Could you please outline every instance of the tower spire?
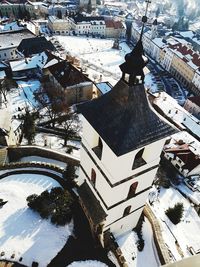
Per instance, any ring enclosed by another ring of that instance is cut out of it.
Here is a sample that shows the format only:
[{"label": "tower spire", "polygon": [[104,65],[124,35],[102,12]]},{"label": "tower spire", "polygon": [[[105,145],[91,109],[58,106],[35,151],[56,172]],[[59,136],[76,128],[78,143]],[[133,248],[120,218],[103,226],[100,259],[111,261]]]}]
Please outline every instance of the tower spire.
[{"label": "tower spire", "polygon": [[[125,55],[125,62],[119,66],[122,72],[122,79],[126,82],[131,86],[135,85],[139,83],[144,83],[144,79],[145,77],[143,69],[147,65],[148,61],[148,60],[144,55],[142,40],[143,33],[144,29],[144,26],[147,21],[147,15],[149,4],[152,2],[149,0],[145,0],[146,4],[145,14],[142,18],[142,23],[143,23],[140,35],[140,37],[136,45],[133,50],[129,53]],[[127,82],[126,76],[126,74],[129,74],[129,78],[128,81]]]},{"label": "tower spire", "polygon": [[141,31],[139,40],[142,40],[143,33],[145,24],[147,21],[147,15],[149,4],[152,2],[149,0],[145,0],[146,4],[147,2],[146,6],[145,13],[143,17],[142,18],[142,23],[143,23]]}]

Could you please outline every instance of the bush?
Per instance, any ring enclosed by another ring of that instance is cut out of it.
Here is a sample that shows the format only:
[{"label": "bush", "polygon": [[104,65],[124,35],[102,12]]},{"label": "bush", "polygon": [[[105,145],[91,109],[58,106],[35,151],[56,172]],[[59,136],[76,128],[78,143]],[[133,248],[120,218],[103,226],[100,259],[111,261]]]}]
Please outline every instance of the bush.
[{"label": "bush", "polygon": [[142,213],[135,228],[133,229],[137,234],[138,238],[137,245],[138,250],[141,251],[143,250],[145,244],[144,241],[142,234],[142,228],[144,220],[144,214]]},{"label": "bush", "polygon": [[72,217],[72,208],[74,201],[71,195],[68,191],[63,189],[60,187],[55,187],[57,188],[52,188],[51,191],[46,190],[39,195],[34,194],[27,197],[28,206],[35,211],[37,211],[43,219],[47,219],[50,218],[52,223],[58,225],[62,225],[62,226],[70,222],[70,221]]},{"label": "bush", "polygon": [[178,203],[173,206],[175,207],[169,207],[165,212],[165,213],[171,221],[172,223],[176,225],[177,224],[179,223],[183,215],[184,207],[183,208],[183,203]]}]

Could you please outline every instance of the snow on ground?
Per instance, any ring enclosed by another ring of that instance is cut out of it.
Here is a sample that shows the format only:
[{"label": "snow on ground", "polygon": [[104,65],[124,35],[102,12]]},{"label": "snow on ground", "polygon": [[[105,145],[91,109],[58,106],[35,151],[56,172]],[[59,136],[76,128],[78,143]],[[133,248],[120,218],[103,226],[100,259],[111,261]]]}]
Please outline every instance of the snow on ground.
[{"label": "snow on ground", "polygon": [[[124,42],[120,43],[120,50],[114,49],[112,48],[114,40],[108,39],[100,39],[83,37],[67,36],[56,36],[56,38],[65,49],[68,52],[73,56],[79,57],[82,61],[82,67],[87,68],[87,72],[90,78],[94,79],[95,75],[98,77],[94,80],[96,81],[100,79],[100,75],[102,75],[101,81],[109,81],[114,86],[121,76],[121,72],[119,66],[121,64],[124,62],[124,56],[131,51],[128,45]],[[77,45],[79,43],[82,45]]]},{"label": "snow on ground", "polygon": [[18,107],[23,108],[27,106],[32,109],[33,108],[37,106],[37,102],[36,102],[34,97],[34,93],[40,86],[40,82],[37,80],[31,80],[27,81],[18,81],[17,83],[19,87],[15,89],[12,89],[10,94],[12,102],[11,104],[12,112],[18,112]]},{"label": "snow on ground", "polygon": [[153,234],[151,226],[148,220],[145,217],[145,223],[144,221],[142,231],[143,234],[143,238],[145,242],[145,245],[143,251],[139,252],[137,248],[137,244],[136,244],[138,239],[137,234],[133,231],[120,237],[117,241],[118,244],[122,251],[123,255],[124,256],[129,267],[147,267],[147,262],[143,259],[148,259],[148,267],[155,267],[160,266],[160,264],[156,250],[153,239]]},{"label": "snow on ground", "polygon": [[76,261],[67,266],[68,267],[108,267],[107,265],[103,263],[98,261],[88,260],[86,261]]},{"label": "snow on ground", "polygon": [[[40,82],[37,80],[31,80],[27,81],[18,81],[18,88],[14,88],[10,90],[9,95],[9,108],[11,112],[12,116],[16,116],[17,117],[20,113],[21,115],[21,110],[23,110],[27,107],[31,110],[35,108],[37,104],[34,98],[34,93],[40,86]],[[12,126],[15,131],[19,125],[19,120],[13,118],[12,122]]]},{"label": "snow on ground", "polygon": [[[67,147],[65,147],[63,146],[64,142],[63,138],[51,134],[43,133],[37,133],[35,137],[34,145],[40,146],[52,149],[53,150],[66,154],[67,152]],[[69,140],[67,143],[67,145],[73,146],[75,147],[72,152],[71,155],[77,158],[80,158],[80,145],[81,145],[79,141],[75,141]],[[21,145],[27,145],[27,140],[25,139],[23,139],[21,143]],[[45,146],[45,142],[46,142],[46,146]]]},{"label": "snow on ground", "polygon": [[[152,209],[156,216],[163,230],[162,234],[165,242],[172,256],[172,259],[176,260],[176,261],[181,259],[181,253],[186,257],[191,256],[188,250],[189,247],[191,247],[196,251],[200,250],[200,241],[198,233],[200,232],[200,219],[198,215],[189,201],[182,196],[176,189],[170,187],[169,189],[165,189],[161,188],[160,194],[155,202],[153,202]],[[169,207],[172,207],[179,202],[183,203],[184,207],[184,213],[180,223],[176,225],[173,224],[166,215],[165,212]],[[177,240],[180,247],[180,250],[177,249],[177,245],[175,244],[175,240]]]},{"label": "snow on ground", "polygon": [[33,174],[21,174],[17,175],[11,175],[8,177],[0,180],[0,197],[5,201],[9,201],[0,210],[0,252],[5,252],[5,256],[1,257],[10,260],[13,253],[15,256],[13,260],[18,261],[21,256],[23,265],[31,266],[33,261],[37,261],[40,267],[46,267],[53,257],[62,249],[73,229],[73,222],[63,227],[57,227],[51,224],[49,220],[43,220],[39,215],[28,208],[26,202],[26,197],[34,193],[39,194],[43,191],[60,185],[58,183],[49,177],[43,175]]},{"label": "snow on ground", "polygon": [[[27,107],[31,110],[37,107],[37,102],[36,102],[34,97],[34,93],[41,85],[39,81],[37,80],[29,80],[27,81],[19,81],[17,82],[19,87],[18,88],[14,88],[10,91],[9,96],[9,107],[13,118],[12,121],[12,126],[14,130],[17,129],[21,122],[20,120],[14,118],[13,115],[17,118],[20,113],[21,115],[21,110],[23,110]],[[63,138],[50,134],[44,133],[38,133],[35,137],[35,143],[33,144],[44,147],[45,143],[46,144],[48,148],[64,153],[66,153],[67,149],[67,147],[63,147],[64,142]],[[80,147],[80,142],[76,141],[72,141],[70,140],[67,145],[74,146],[74,148],[72,152],[72,155],[78,158],[80,157],[79,149]],[[21,145],[27,145],[27,140],[23,139],[21,143]],[[1,118],[0,121],[1,123]]]},{"label": "snow on ground", "polygon": [[66,163],[64,162],[63,162],[56,160],[48,158],[46,158],[38,156],[26,156],[28,157],[23,157],[19,160],[22,162],[33,162],[31,161],[38,162],[44,162],[57,165],[64,168],[66,167]]}]

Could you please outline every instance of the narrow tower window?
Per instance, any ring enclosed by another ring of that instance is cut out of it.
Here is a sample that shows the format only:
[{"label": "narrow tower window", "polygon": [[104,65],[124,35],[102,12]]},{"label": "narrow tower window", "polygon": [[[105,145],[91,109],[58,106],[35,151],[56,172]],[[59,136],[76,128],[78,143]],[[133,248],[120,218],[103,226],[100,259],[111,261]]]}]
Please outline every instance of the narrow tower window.
[{"label": "narrow tower window", "polygon": [[128,194],[128,198],[127,196],[128,199],[134,197],[135,195],[136,190],[138,185],[138,182],[134,182],[130,187]]},{"label": "narrow tower window", "polygon": [[123,214],[123,217],[127,216],[129,213],[130,215],[131,205],[127,207],[126,207]]},{"label": "narrow tower window", "polygon": [[136,155],[133,163],[132,170],[133,170],[142,166],[146,164],[146,161],[144,160],[142,156],[143,156],[144,148],[140,150],[139,151]]},{"label": "narrow tower window", "polygon": [[103,147],[103,142],[102,144],[101,138],[99,138],[98,143],[98,145],[97,146],[93,148],[93,150],[99,159],[101,160]]},{"label": "narrow tower window", "polygon": [[91,174],[91,181],[94,186],[95,186],[96,180],[96,173],[94,169],[92,167]]}]

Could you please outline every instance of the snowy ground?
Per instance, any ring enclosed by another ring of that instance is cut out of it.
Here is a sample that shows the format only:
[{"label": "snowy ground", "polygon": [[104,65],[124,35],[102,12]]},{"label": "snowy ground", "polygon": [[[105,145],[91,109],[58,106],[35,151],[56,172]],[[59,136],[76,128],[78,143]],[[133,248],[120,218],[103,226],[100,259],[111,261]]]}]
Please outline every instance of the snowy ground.
[{"label": "snowy ground", "polygon": [[[40,82],[37,80],[31,80],[27,81],[18,81],[18,88],[14,88],[10,90],[9,95],[9,108],[11,112],[12,116],[14,116],[17,118],[18,115],[21,114],[21,110],[24,110],[25,108],[29,108],[29,110],[33,110],[37,105],[37,104],[34,98],[34,93],[40,86]],[[14,130],[18,127],[20,123],[19,120],[18,120],[13,117],[12,124],[12,126]]]},{"label": "snowy ground", "polygon": [[[65,49],[67,53],[68,52],[73,56],[75,56],[82,60],[82,68],[87,68],[87,72],[90,78],[94,80],[95,75],[98,77],[95,79],[96,83],[100,79],[100,75],[102,75],[102,81],[108,81],[114,86],[121,76],[121,72],[119,66],[120,64],[124,62],[124,58],[125,54],[130,52],[130,49],[125,42],[120,42],[120,51],[112,48],[114,40],[110,39],[100,39],[83,37],[65,36],[56,36],[56,38]],[[82,45],[76,45],[80,43]]]},{"label": "snowy ground", "polygon": [[[19,87],[17,88],[13,88],[9,93],[9,102],[8,107],[9,105],[9,111],[11,112],[12,120],[12,126],[14,130],[17,129],[21,122],[21,121],[17,119],[19,114],[21,114],[25,109],[27,107],[31,110],[35,109],[37,106],[37,102],[36,102],[34,97],[34,93],[40,86],[40,82],[37,80],[30,80],[28,81],[19,81],[17,82]],[[46,141],[47,147],[48,147],[54,150],[56,150],[60,152],[66,153],[67,149],[66,147],[63,147],[64,141],[63,139],[57,136],[51,134],[41,133],[37,133],[35,137],[35,141],[34,144],[40,146],[44,146],[44,145]],[[68,145],[74,146],[76,148],[72,150],[72,155],[78,158],[80,157],[79,149],[80,147],[80,142],[74,141],[68,141]],[[21,145],[27,145],[27,140],[23,138]]]},{"label": "snowy ground", "polygon": [[22,263],[30,267],[33,261],[37,261],[41,267],[46,267],[53,257],[62,249],[73,230],[73,222],[63,227],[57,227],[51,224],[49,220],[43,220],[39,215],[28,208],[26,202],[26,197],[34,193],[39,194],[43,191],[60,185],[56,181],[46,176],[34,174],[21,174],[19,175],[12,175],[4,179],[0,180],[0,197],[5,201],[9,201],[0,210],[0,252],[5,252],[5,255],[0,258],[11,259],[11,254],[15,254],[13,260],[18,261],[21,256],[23,258]]},{"label": "snowy ground", "polygon": [[[162,235],[172,261],[177,261],[183,258],[191,256],[191,254],[188,249],[191,248],[195,251],[200,251],[200,241],[198,233],[200,232],[200,219],[198,215],[189,201],[182,196],[177,190],[171,187],[168,189],[161,188],[159,195],[155,187],[153,187],[150,193],[150,198],[153,203],[151,207],[161,227]],[[148,267],[153,267],[160,266],[159,260],[154,243],[153,239],[153,235],[150,223],[146,218],[142,229],[143,237],[145,241],[145,245],[143,251],[141,252],[138,251],[136,243],[138,239],[136,234],[133,231],[119,238],[117,241],[127,262],[129,267],[147,267],[146,263],[145,258],[148,259]],[[172,207],[179,202],[183,203],[184,207],[184,213],[180,223],[176,225],[173,224],[166,215],[165,212],[169,207]],[[177,243],[174,242],[177,240]]]},{"label": "snowy ground", "polygon": [[[182,257],[186,257],[191,256],[190,251],[189,253],[188,248],[192,247],[196,251],[200,250],[200,239],[198,234],[196,234],[200,232],[200,219],[198,215],[189,201],[182,196],[176,189],[170,187],[169,189],[165,189],[161,188],[160,194],[156,197],[154,203],[153,201],[152,209],[158,219],[163,231],[162,232],[163,237],[166,244],[169,249],[171,256],[174,261],[180,260]],[[180,223],[174,225],[168,218],[165,213],[168,207],[172,207],[179,202],[183,203],[184,207],[184,213]],[[177,244],[175,244],[175,240],[177,240],[180,247],[179,250]],[[157,194],[156,190],[154,187],[154,192],[156,196]]]},{"label": "snowy ground", "polygon": [[147,262],[143,259],[148,259],[148,267],[156,267],[160,266],[160,264],[156,250],[153,239],[153,235],[151,226],[147,219],[145,217],[145,223],[144,221],[142,230],[143,236],[144,241],[145,239],[145,245],[143,251],[139,252],[137,248],[137,244],[136,243],[138,239],[137,234],[133,231],[129,233],[124,235],[117,240],[118,244],[120,247],[124,256],[129,267],[147,267]]},{"label": "snowy ground", "polygon": [[86,261],[77,261],[76,263],[76,261],[66,267],[107,267],[107,265],[98,261],[88,260]]},{"label": "snowy ground", "polygon": [[[99,39],[83,37],[67,36],[56,36],[56,38],[65,49],[65,51],[70,53],[73,56],[75,56],[81,59],[81,65],[83,69],[86,69],[86,71],[89,75],[90,78],[96,82],[103,82],[108,81],[114,86],[121,76],[121,71],[118,65],[123,64],[125,55],[131,51],[127,44],[124,42],[119,42],[120,50],[114,49],[112,48],[114,40],[110,39]],[[156,84],[153,80],[153,74],[148,73],[145,78],[145,82],[146,86],[154,92],[158,91]],[[81,46],[77,45],[77,43],[81,43]]]}]

